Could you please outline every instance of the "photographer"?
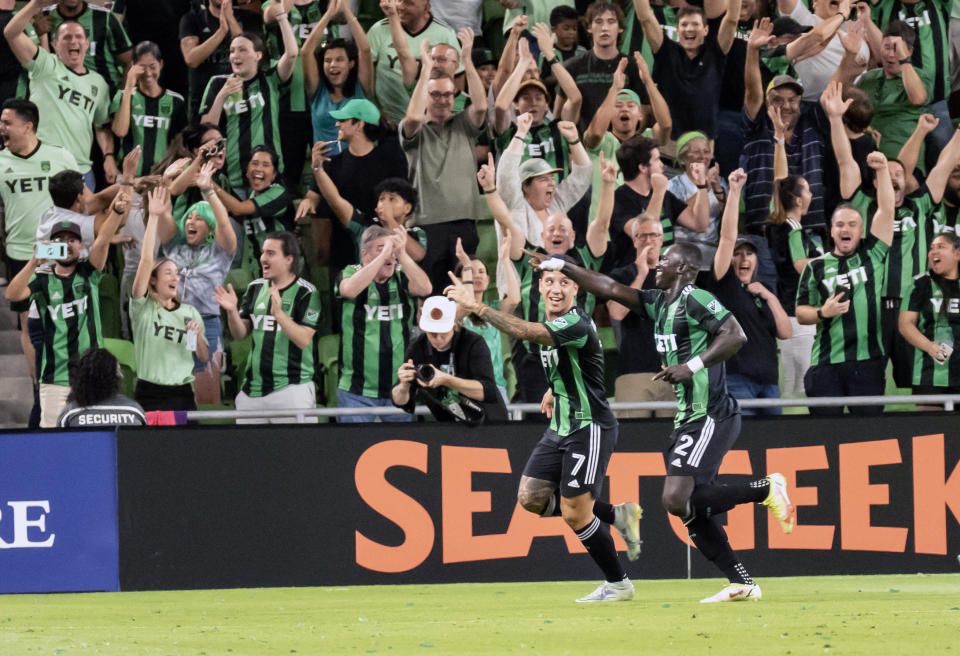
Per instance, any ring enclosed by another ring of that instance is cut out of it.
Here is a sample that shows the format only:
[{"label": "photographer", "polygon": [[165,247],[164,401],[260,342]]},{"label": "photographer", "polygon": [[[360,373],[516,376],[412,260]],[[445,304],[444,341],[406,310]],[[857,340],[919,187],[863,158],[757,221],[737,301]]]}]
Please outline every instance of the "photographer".
[{"label": "photographer", "polygon": [[423,306],[419,325],[422,332],[407,348],[404,362],[398,370],[399,381],[394,387],[391,394],[394,405],[412,413],[418,396],[430,409],[436,420],[476,423],[483,421],[506,421],[508,417],[504,403],[495,383],[489,350],[482,337],[470,331],[455,329],[456,304],[443,296],[435,296],[426,300]]}]

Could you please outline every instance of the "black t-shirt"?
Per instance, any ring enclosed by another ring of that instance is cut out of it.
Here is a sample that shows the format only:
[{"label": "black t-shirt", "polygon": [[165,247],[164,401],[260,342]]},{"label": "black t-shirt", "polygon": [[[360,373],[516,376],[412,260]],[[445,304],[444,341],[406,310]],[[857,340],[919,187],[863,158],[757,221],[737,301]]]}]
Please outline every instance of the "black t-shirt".
[{"label": "black t-shirt", "polygon": [[[660,358],[655,347],[654,332],[655,320],[644,313],[638,313],[632,310],[621,320],[621,339],[618,375],[637,373],[655,373],[661,371]],[[637,268],[635,262],[626,266],[617,268],[610,272],[610,277],[625,285],[631,285],[637,275]],[[651,269],[644,281],[642,289],[655,289],[655,270]]]},{"label": "black t-shirt", "polygon": [[[574,80],[583,97],[580,118],[581,129],[588,125],[609,91],[615,72],[623,55],[618,55],[610,59],[601,59],[595,56],[592,51],[588,52],[568,60],[563,64]],[[644,88],[635,62],[630,58],[625,72],[627,80],[626,87],[637,93],[643,104],[649,104],[649,99]]]},{"label": "black t-shirt", "polygon": [[[479,381],[483,385],[484,397],[481,402],[473,401],[484,410],[484,421],[506,421],[508,417],[505,404],[495,382],[490,352],[483,338],[478,334],[468,330],[455,331],[450,348],[446,351],[440,352],[433,348],[425,334],[421,334],[408,345],[403,361],[412,360],[415,365],[428,364],[460,378]],[[410,391],[410,401],[402,407],[411,412],[417,401],[427,405],[437,421],[455,421],[455,417],[444,406],[462,396],[445,387],[431,388],[421,388],[415,378]]]},{"label": "black t-shirt", "polygon": [[[719,101],[719,109],[740,112],[743,107],[745,88],[745,69],[747,46],[747,40],[752,29],[753,21],[749,20],[738,23],[733,43],[727,55]],[[717,33],[723,17],[708,21],[710,33]]]},{"label": "black t-shirt", "polygon": [[716,280],[712,270],[703,272],[699,275],[696,284],[712,292],[725,307],[730,310],[743,329],[748,340],[747,345],[726,361],[727,373],[745,376],[761,384],[778,384],[778,364],[775,320],[767,302],[747,290],[746,286],[736,276],[731,266],[722,279]]},{"label": "black t-shirt", "polygon": [[124,26],[132,43],[136,44],[146,40],[156,43],[164,56],[164,63],[161,79],[161,86],[176,91],[187,98],[188,92],[188,69],[184,61],[178,38],[179,26],[183,17],[189,12],[193,0],[126,0],[122,2],[114,2],[113,11],[124,16]]},{"label": "black t-shirt", "polygon": [[[231,36],[227,35],[209,57],[198,68],[189,68],[189,79],[188,116],[191,121],[199,120],[195,116],[205,89],[212,76],[230,74],[232,69],[229,60]],[[219,27],[219,18],[212,15],[207,8],[202,6],[191,10],[181,18],[179,26],[179,40],[195,36],[201,44],[211,37]],[[263,33],[262,17],[257,13],[235,9],[234,14],[243,31]]]},{"label": "black t-shirt", "polygon": [[711,29],[696,57],[690,59],[682,47],[664,35],[660,49],[654,56],[653,77],[669,107],[673,121],[672,139],[676,139],[687,131],[700,130],[712,138],[716,137],[718,102],[721,94],[726,57],[718,45],[715,32]]},{"label": "black t-shirt", "polygon": [[[632,264],[637,256],[632,239],[623,231],[628,221],[645,212],[652,194],[645,196],[641,195],[625,184],[615,191],[615,203],[610,226],[610,242],[604,264],[603,270],[607,271]],[[687,207],[686,203],[667,190],[664,200],[661,218],[661,223],[664,234],[664,248],[674,242],[673,229],[680,215]]]}]

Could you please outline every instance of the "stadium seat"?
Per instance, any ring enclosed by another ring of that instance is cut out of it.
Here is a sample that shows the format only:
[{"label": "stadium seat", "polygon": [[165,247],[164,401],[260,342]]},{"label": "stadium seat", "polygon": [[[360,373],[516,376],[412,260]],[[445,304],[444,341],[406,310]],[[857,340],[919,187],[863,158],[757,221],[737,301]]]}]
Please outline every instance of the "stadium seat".
[{"label": "stadium seat", "polygon": [[137,368],[135,354],[134,345],[131,341],[115,338],[104,338],[104,347],[117,359],[124,377],[120,382],[120,392],[126,396],[133,398],[135,393],[135,389],[137,380]]},{"label": "stadium seat", "polygon": [[323,389],[323,396],[326,407],[337,407],[337,390],[339,371],[339,354],[340,334],[332,334],[319,338],[318,343],[318,353],[317,364],[319,372],[322,373]]}]

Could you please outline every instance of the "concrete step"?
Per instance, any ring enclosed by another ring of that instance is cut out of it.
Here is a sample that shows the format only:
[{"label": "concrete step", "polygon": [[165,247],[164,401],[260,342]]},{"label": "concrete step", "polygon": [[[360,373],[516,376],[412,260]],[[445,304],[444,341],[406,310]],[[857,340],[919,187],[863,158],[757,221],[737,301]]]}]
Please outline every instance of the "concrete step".
[{"label": "concrete step", "polygon": [[20,333],[14,330],[0,330],[0,355],[8,355],[21,354]]},{"label": "concrete step", "polygon": [[17,331],[17,317],[16,313],[12,312],[9,307],[9,303],[3,298],[2,289],[0,289],[0,331]]},{"label": "concrete step", "polygon": [[0,428],[15,429],[26,429],[29,419],[32,403],[26,404],[0,400]]},{"label": "concrete step", "polygon": [[[23,377],[29,377],[29,372],[25,358],[22,354],[5,354],[0,356],[0,382],[8,381],[12,378]],[[5,398],[1,393],[0,399]]]},{"label": "concrete step", "polygon": [[33,387],[32,380],[26,375],[19,376],[3,376],[0,380],[0,400],[8,402],[33,404]]}]

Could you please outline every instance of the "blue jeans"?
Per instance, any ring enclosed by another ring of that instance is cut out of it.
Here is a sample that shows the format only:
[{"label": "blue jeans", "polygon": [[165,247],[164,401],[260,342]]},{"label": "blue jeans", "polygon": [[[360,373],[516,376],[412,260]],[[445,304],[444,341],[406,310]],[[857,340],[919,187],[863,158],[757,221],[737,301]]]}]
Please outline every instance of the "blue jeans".
[{"label": "blue jeans", "polygon": [[86,173],[82,175],[83,179],[85,185],[91,192],[96,191],[96,180],[95,175],[92,169]]},{"label": "blue jeans", "polygon": [[[777,384],[762,384],[740,374],[728,374],[726,380],[728,390],[733,397],[740,399],[781,398],[780,390]],[[769,408],[741,408],[742,415],[782,415],[782,408],[777,407]]]},{"label": "blue jeans", "polygon": [[[208,358],[211,358],[214,353],[222,349],[222,323],[219,315],[208,315],[202,317],[204,325],[204,334],[208,347]],[[206,369],[207,365],[207,361],[202,361],[194,354],[194,372],[202,371]]]},{"label": "blue jeans", "polygon": [[[391,398],[370,398],[337,388],[337,399],[338,407],[346,408],[367,407],[393,407]],[[337,418],[338,423],[350,423],[373,422],[377,421],[377,415],[344,415]],[[383,415],[379,418],[385,422],[411,422],[415,419],[413,415],[403,414],[401,415]]]}]

